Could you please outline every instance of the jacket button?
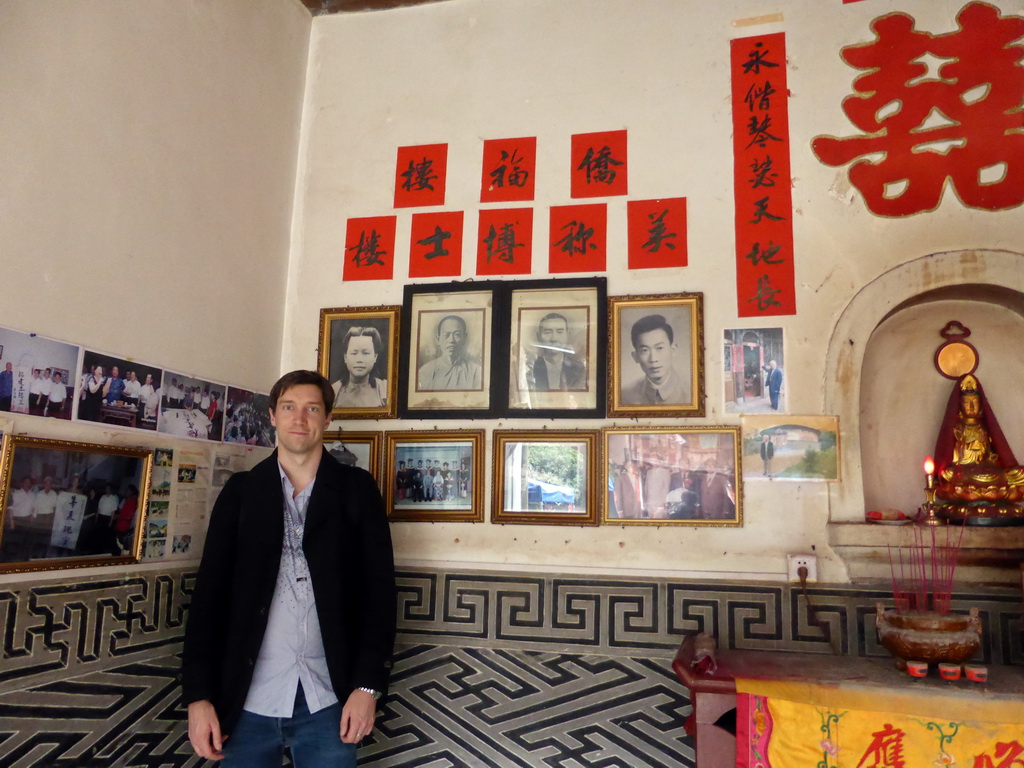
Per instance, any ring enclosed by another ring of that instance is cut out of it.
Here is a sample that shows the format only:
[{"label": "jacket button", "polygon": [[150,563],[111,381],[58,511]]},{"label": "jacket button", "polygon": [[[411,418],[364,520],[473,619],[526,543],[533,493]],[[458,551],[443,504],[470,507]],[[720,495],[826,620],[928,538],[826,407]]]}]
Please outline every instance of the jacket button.
[{"label": "jacket button", "polygon": [[259,615],[264,617],[267,613],[267,608],[262,606],[259,610]]}]

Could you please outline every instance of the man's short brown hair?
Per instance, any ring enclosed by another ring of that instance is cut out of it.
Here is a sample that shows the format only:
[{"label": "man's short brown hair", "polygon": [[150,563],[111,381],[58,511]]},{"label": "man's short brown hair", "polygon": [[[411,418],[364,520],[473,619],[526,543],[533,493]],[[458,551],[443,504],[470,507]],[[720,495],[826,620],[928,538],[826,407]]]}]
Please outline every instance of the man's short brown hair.
[{"label": "man's short brown hair", "polygon": [[331,412],[334,400],[334,391],[329,381],[317,371],[307,370],[296,370],[285,374],[274,384],[270,391],[269,402],[271,411],[275,411],[278,400],[287,390],[293,387],[303,385],[314,385],[320,389],[325,409],[325,415]]}]

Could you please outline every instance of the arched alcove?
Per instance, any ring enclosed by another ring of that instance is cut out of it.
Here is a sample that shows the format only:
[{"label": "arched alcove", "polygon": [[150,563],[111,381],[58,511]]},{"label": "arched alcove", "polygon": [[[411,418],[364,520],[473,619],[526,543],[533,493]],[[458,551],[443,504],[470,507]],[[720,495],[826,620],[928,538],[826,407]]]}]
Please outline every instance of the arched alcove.
[{"label": "arched alcove", "polygon": [[[938,332],[949,319],[959,319],[972,330],[971,340],[982,355],[978,372],[1011,444],[1024,455],[1024,414],[1016,401],[1024,378],[1024,361],[1014,350],[1024,331],[1024,255],[1005,251],[953,251],[928,255],[897,266],[866,285],[845,308],[830,339],[824,379],[825,411],[841,417],[843,482],[830,487],[829,542],[846,563],[851,579],[886,578],[889,574],[886,544],[895,543],[892,529],[864,524],[864,515],[868,507],[889,506],[911,513],[923,499],[922,460],[934,447],[941,411],[953,383],[936,373],[931,359],[942,340]],[[959,578],[988,581],[1014,581],[1024,554],[1024,528],[974,528],[965,535]]]}]

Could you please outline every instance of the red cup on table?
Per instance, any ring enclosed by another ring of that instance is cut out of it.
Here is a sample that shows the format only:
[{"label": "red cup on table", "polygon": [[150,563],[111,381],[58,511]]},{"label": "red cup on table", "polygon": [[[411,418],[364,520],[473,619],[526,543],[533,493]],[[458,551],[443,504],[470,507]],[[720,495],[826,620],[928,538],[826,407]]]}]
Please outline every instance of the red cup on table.
[{"label": "red cup on table", "polygon": [[926,677],[928,674],[928,665],[926,662],[916,661],[906,661],[906,667],[907,671],[910,676],[920,678]]},{"label": "red cup on table", "polygon": [[959,664],[945,663],[939,663],[939,672],[941,677],[946,680],[951,681],[959,680],[961,676],[961,668]]},{"label": "red cup on table", "polygon": [[973,682],[987,682],[987,667],[980,665],[965,665],[964,670],[967,678]]}]

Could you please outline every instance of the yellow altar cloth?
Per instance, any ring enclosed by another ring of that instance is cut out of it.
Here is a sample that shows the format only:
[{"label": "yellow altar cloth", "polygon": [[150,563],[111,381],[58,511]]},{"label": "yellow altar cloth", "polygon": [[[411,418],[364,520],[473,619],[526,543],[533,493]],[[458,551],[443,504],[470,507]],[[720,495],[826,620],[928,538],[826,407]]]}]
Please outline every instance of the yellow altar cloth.
[{"label": "yellow altar cloth", "polygon": [[1024,690],[1016,695],[986,691],[983,686],[968,682],[916,681],[890,686],[843,682],[817,683],[789,680],[737,679],[737,768],[972,768],[1024,768]]}]

